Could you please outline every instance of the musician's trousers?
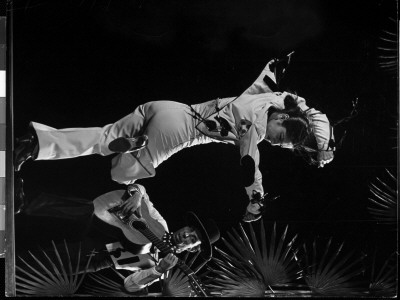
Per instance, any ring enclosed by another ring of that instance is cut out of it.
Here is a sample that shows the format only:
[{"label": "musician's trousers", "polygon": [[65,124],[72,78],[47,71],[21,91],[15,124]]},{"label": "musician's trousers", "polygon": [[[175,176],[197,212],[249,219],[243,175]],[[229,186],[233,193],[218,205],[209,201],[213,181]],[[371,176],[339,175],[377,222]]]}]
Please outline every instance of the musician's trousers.
[{"label": "musician's trousers", "polygon": [[[37,134],[39,143],[39,152],[36,160],[48,160],[65,159],[94,154],[107,155],[114,154],[108,148],[109,143],[119,137],[133,137],[145,134],[149,137],[149,142],[147,147],[135,153],[126,153],[120,154],[113,158],[111,173],[112,179],[120,183],[130,184],[139,179],[154,176],[156,167],[172,155],[184,148],[213,141],[195,129],[197,121],[193,118],[190,106],[172,101],[156,101],[140,105],[130,114],[116,122],[102,127],[57,129],[35,122],[31,123]],[[199,110],[202,104],[193,106]]]}]

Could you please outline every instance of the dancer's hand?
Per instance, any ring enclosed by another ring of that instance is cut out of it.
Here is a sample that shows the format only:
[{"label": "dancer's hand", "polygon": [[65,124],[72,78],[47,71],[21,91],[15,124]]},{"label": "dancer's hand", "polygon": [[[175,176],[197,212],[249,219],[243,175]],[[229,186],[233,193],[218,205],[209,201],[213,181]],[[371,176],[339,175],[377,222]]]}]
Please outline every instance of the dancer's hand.
[{"label": "dancer's hand", "polygon": [[260,210],[262,206],[259,202],[254,202],[256,203],[249,202],[249,203],[247,207],[247,211],[253,214],[257,214],[261,213],[261,210]]},{"label": "dancer's hand", "polygon": [[324,165],[329,163],[333,160],[334,156],[334,155],[333,151],[319,151],[317,155],[318,167],[319,168],[325,167],[324,166]]},{"label": "dancer's hand", "polygon": [[269,71],[274,72],[276,66],[277,60],[275,59],[271,59],[267,64],[266,69],[267,67]]},{"label": "dancer's hand", "polygon": [[253,222],[258,220],[262,217],[261,210],[261,206],[258,202],[254,203],[250,202],[247,207],[246,210],[245,215],[244,215],[242,220],[245,222]]}]

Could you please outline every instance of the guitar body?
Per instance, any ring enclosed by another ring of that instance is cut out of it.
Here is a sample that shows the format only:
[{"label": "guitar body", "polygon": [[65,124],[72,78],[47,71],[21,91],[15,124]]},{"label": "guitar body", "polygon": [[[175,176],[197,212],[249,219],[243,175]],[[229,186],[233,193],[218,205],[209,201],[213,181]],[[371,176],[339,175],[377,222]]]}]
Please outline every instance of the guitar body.
[{"label": "guitar body", "polygon": [[[94,214],[100,219],[110,225],[117,227],[123,231],[123,233],[128,240],[133,243],[142,246],[142,250],[138,253],[145,253],[149,251],[152,244],[141,232],[124,222],[113,213],[110,213],[109,210],[123,204],[122,196],[125,194],[125,190],[117,190],[101,195],[93,201],[94,207]],[[141,208],[142,219],[140,219],[133,214],[129,217],[129,221],[144,221],[155,235],[160,238],[164,235],[165,231],[164,227],[156,220],[151,217],[146,202],[142,199]]]}]

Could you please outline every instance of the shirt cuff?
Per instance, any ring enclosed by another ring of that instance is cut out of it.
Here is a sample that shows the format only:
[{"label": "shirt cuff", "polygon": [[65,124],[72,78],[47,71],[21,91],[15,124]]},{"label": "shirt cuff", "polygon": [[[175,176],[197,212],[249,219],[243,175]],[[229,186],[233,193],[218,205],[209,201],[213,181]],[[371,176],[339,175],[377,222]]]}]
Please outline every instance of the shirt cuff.
[{"label": "shirt cuff", "polygon": [[143,186],[136,184],[132,184],[131,187],[131,191],[135,191],[141,194],[141,196],[144,196],[145,194],[145,188]]},{"label": "shirt cuff", "polygon": [[152,273],[155,275],[160,276],[162,276],[162,273],[161,273],[156,270],[156,266],[155,265],[152,269]]}]

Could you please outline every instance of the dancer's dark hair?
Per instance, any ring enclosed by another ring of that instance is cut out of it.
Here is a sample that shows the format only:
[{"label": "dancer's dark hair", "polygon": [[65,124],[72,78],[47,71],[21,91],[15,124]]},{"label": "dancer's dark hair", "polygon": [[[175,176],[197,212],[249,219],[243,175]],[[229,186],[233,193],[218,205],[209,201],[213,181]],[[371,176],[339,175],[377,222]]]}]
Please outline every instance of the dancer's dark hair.
[{"label": "dancer's dark hair", "polygon": [[297,94],[288,94],[284,99],[284,109],[279,109],[275,107],[271,107],[268,112],[268,117],[275,112],[288,114],[289,118],[283,121],[282,126],[286,127],[286,135],[293,145],[293,150],[295,154],[302,157],[309,165],[316,165],[317,146],[315,137],[311,130],[310,122],[305,112],[301,110],[297,103]]}]

